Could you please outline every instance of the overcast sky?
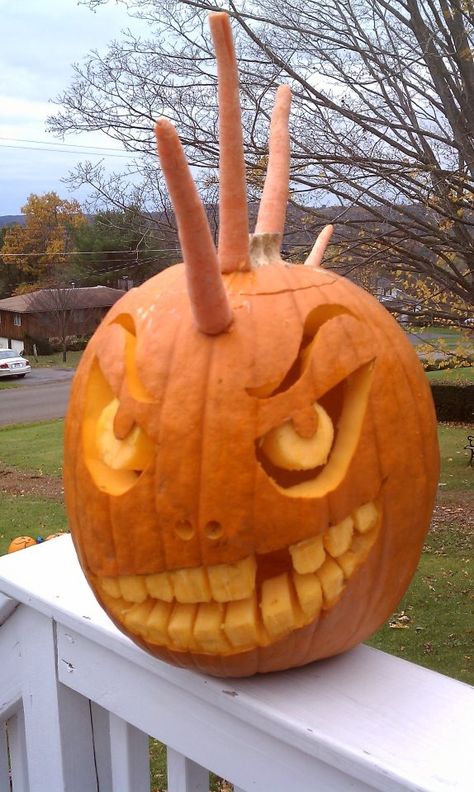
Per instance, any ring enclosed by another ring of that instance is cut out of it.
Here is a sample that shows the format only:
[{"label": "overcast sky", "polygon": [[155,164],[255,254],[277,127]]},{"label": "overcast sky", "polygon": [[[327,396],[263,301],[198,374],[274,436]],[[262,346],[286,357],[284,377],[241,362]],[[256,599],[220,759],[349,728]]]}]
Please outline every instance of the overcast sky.
[{"label": "overcast sky", "polygon": [[[107,152],[89,153],[93,146],[117,148],[119,144],[100,134],[86,134],[64,138],[67,144],[81,144],[88,154],[79,155],[78,150],[64,146],[54,137],[46,133],[46,119],[59,108],[53,103],[59,93],[68,87],[72,74],[72,63],[81,61],[91,49],[104,50],[111,39],[120,37],[121,29],[136,26],[137,22],[127,16],[125,9],[112,3],[100,8],[95,12],[73,0],[0,0],[0,215],[19,214],[30,193],[41,194],[54,189],[62,198],[83,198],[85,194],[71,193],[61,182],[77,161],[88,159],[94,162],[105,157]],[[111,156],[106,159],[112,170],[126,164],[126,160]]]}]

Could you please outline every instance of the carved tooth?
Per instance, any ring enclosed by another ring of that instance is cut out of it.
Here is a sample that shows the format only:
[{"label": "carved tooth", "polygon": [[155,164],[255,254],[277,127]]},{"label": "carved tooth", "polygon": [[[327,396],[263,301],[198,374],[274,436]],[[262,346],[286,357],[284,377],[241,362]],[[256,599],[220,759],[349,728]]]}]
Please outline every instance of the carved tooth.
[{"label": "carved tooth", "polygon": [[352,539],[354,522],[352,517],[347,517],[336,525],[329,527],[328,531],[324,534],[323,540],[324,546],[327,551],[331,556],[336,557],[347,551],[349,549]]},{"label": "carved tooth", "polygon": [[291,556],[294,569],[300,574],[304,574],[314,572],[324,563],[326,556],[323,544],[323,535],[318,536],[303,540],[289,547],[289,551]]},{"label": "carved tooth", "polygon": [[121,598],[121,592],[118,578],[109,577],[105,577],[100,579],[100,585],[104,592],[110,596],[116,598]]},{"label": "carved tooth", "polygon": [[165,645],[168,641],[168,624],[173,607],[171,603],[159,601],[155,603],[153,608],[149,614],[147,619],[145,636],[151,643],[155,643],[159,645]]},{"label": "carved tooth", "polygon": [[249,556],[241,561],[231,564],[218,564],[207,567],[207,573],[212,594],[213,599],[218,602],[227,602],[245,599],[251,596],[255,586],[256,568],[257,570],[256,560],[254,556]]},{"label": "carved tooth", "polygon": [[194,643],[193,638],[193,626],[197,610],[197,604],[187,604],[175,603],[170,618],[168,625],[168,631],[169,637],[174,645],[180,649],[188,649],[192,647]]},{"label": "carved tooth", "polygon": [[124,616],[128,610],[132,607],[132,603],[126,601],[122,598],[113,598],[106,595],[105,600],[107,606],[111,614],[116,617],[119,621],[123,621]]},{"label": "carved tooth", "polygon": [[324,563],[316,573],[320,581],[323,594],[323,608],[327,609],[333,606],[339,597],[344,587],[344,578],[342,568],[332,558],[328,557]]},{"label": "carved tooth", "polygon": [[194,625],[193,631],[194,639],[199,649],[205,652],[216,653],[222,653],[230,648],[223,630],[224,610],[225,605],[215,602],[207,602],[199,605],[196,619]]},{"label": "carved tooth", "polygon": [[142,603],[133,605],[126,613],[123,620],[126,627],[134,634],[143,635],[146,633],[146,623],[149,615],[154,605],[153,600],[149,599]]},{"label": "carved tooth", "polygon": [[176,600],[181,603],[188,603],[209,602],[211,599],[211,593],[207,576],[204,567],[196,567],[177,570],[170,572],[169,575]]},{"label": "carved tooth", "polygon": [[359,533],[365,534],[366,533],[375,527],[378,519],[378,512],[374,502],[369,502],[356,509],[353,515],[356,529]]},{"label": "carved tooth", "polygon": [[271,637],[276,637],[284,634],[295,628],[296,624],[296,620],[295,605],[292,593],[290,581],[287,574],[285,573],[263,581],[261,595],[261,607],[263,623],[267,631]]},{"label": "carved tooth", "polygon": [[174,595],[172,586],[168,574],[164,572],[162,573],[158,573],[146,576],[145,582],[148,593],[155,599],[167,602],[172,602]]},{"label": "carved tooth", "polygon": [[314,619],[319,613],[322,607],[323,599],[323,595],[320,581],[316,574],[312,573],[303,575],[294,572],[292,577],[298,600],[301,608],[305,616]]},{"label": "carved tooth", "polygon": [[233,647],[239,648],[245,646],[253,646],[260,643],[261,626],[259,619],[259,615],[256,592],[249,597],[242,600],[231,602],[227,605],[225,614],[224,629],[226,635]]},{"label": "carved tooth", "polygon": [[124,599],[130,602],[137,603],[142,603],[147,599],[148,595],[144,578],[138,575],[128,575],[119,577],[119,584],[121,593]]},{"label": "carved tooth", "polygon": [[369,533],[361,534],[355,534],[350,547],[347,552],[338,557],[337,562],[342,569],[346,579],[350,578],[358,567],[363,563],[376,539],[377,532],[374,530]]}]

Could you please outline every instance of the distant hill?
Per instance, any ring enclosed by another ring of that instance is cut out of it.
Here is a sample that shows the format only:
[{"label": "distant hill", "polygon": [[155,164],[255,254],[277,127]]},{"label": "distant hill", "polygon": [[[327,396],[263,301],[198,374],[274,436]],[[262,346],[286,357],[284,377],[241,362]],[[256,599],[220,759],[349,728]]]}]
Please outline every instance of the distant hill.
[{"label": "distant hill", "polygon": [[0,228],[9,225],[14,224],[18,224],[23,225],[25,221],[25,216],[21,214],[19,215],[10,215],[0,216]]}]

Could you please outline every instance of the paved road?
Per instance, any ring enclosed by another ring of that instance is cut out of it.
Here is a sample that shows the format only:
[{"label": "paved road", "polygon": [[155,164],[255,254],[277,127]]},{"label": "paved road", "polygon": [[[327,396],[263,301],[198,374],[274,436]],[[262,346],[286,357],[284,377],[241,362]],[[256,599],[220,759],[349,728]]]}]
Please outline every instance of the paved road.
[{"label": "paved road", "polygon": [[34,369],[22,380],[11,380],[17,387],[0,390],[0,425],[38,421],[64,417],[66,410],[73,371],[64,369],[48,369]]}]

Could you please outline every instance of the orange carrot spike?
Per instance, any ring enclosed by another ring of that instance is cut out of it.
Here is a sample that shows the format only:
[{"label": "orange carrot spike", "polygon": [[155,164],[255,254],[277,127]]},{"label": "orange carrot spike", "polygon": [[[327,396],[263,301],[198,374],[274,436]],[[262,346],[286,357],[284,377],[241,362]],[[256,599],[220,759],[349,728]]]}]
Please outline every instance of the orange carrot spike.
[{"label": "orange carrot spike", "polygon": [[237,64],[229,16],[222,11],[209,14],[209,21],[217,61],[218,75],[219,129],[219,178],[220,182],[219,195],[219,229],[218,258],[222,272],[230,272],[250,269],[248,212],[244,155]]},{"label": "orange carrot spike", "polygon": [[174,126],[167,119],[161,119],[156,124],[155,129],[159,157],[177,220],[179,238],[186,268],[189,295],[194,316],[198,329],[207,334],[214,335],[225,331],[232,321],[232,311],[219,268],[216,251],[206,214],[188,165],[185,155]]},{"label": "orange carrot spike", "polygon": [[288,127],[291,99],[291,90],[289,86],[283,85],[278,88],[271,120],[269,143],[269,155],[267,171],[255,230],[255,234],[264,233],[276,233],[283,234],[284,228],[289,189],[290,140]]},{"label": "orange carrot spike", "polygon": [[305,262],[305,266],[321,267],[322,258],[335,228],[331,225],[326,225],[320,232],[308,257]]}]

